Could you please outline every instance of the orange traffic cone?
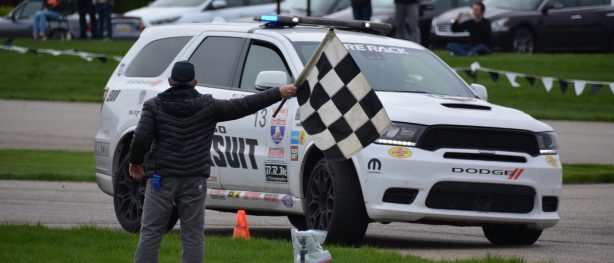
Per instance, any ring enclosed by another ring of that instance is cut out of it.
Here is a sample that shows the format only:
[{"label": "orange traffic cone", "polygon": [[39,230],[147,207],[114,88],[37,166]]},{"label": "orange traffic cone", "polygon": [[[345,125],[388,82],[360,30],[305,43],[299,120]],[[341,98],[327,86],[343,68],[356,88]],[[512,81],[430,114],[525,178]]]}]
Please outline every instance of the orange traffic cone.
[{"label": "orange traffic cone", "polygon": [[233,234],[234,239],[238,238],[242,238],[248,240],[250,239],[250,234],[247,221],[246,214],[244,210],[239,210],[237,214],[235,226]]}]

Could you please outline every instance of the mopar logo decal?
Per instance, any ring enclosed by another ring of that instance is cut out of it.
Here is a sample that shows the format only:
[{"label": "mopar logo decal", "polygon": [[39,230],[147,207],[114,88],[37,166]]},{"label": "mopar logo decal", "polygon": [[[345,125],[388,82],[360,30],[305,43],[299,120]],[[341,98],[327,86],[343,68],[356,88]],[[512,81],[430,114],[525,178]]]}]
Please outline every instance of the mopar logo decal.
[{"label": "mopar logo decal", "polygon": [[479,168],[462,168],[454,167],[451,172],[454,174],[467,174],[490,175],[497,175],[508,176],[508,180],[517,180],[521,176],[524,171],[524,169],[517,168],[512,170],[493,169]]},{"label": "mopar logo decal", "polygon": [[375,158],[374,158],[370,160],[369,161],[367,165],[368,171],[368,173],[374,173],[379,174],[382,167],[381,161]]}]

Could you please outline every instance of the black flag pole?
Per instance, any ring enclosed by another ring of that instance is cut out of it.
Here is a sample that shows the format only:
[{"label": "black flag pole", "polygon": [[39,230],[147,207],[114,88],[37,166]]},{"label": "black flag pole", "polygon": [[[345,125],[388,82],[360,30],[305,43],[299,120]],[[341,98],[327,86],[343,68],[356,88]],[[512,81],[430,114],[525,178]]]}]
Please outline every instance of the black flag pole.
[{"label": "black flag pole", "polygon": [[[329,40],[331,38],[335,35],[331,33],[335,30],[331,27],[329,31],[325,36],[323,40],[320,44],[316,49],[313,54],[305,65],[303,69],[293,84],[298,88],[299,88],[301,84],[305,81],[309,72],[317,62],[322,52]],[[273,114],[272,116],[274,119],[282,107],[285,103],[287,99],[283,99],[278,107]]]}]

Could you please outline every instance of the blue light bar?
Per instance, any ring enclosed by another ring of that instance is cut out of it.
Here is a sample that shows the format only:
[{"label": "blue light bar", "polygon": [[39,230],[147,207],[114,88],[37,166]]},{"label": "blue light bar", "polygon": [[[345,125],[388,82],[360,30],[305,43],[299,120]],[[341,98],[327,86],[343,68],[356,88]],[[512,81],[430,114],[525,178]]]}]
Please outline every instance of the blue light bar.
[{"label": "blue light bar", "polygon": [[279,18],[278,16],[270,15],[261,15],[260,17],[260,21],[265,22],[278,22]]}]

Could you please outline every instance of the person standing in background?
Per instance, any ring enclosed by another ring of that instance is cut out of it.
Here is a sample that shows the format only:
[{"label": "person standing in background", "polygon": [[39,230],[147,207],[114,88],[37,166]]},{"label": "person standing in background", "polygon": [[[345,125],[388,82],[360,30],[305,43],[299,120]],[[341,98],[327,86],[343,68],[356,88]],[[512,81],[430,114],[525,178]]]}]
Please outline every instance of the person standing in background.
[{"label": "person standing in background", "polygon": [[80,39],[87,39],[87,27],[86,14],[90,15],[89,16],[91,28],[92,38],[98,38],[97,22],[96,15],[92,1],[93,0],[77,0],[77,4],[79,16],[80,30]]},{"label": "person standing in background", "polygon": [[419,44],[421,40],[421,35],[419,26],[420,6],[419,0],[394,0],[395,6],[395,12],[396,32],[395,37],[401,39],[409,40]]},{"label": "person standing in background", "polygon": [[357,20],[369,21],[371,19],[372,11],[371,0],[352,0],[351,2],[353,14],[354,19]]},{"label": "person standing in background", "polygon": [[[108,39],[112,38],[112,25],[111,21],[112,9],[112,0],[93,0],[98,18],[99,19],[98,24],[99,25],[98,30],[99,36]],[[104,37],[104,29],[106,28],[107,35]]]},{"label": "person standing in background", "polygon": [[[491,23],[488,19],[484,18],[485,7],[483,3],[477,2],[472,5],[472,13],[468,14],[463,12],[459,13],[456,19],[452,25],[452,32],[469,31],[469,40],[468,44],[461,44],[454,42],[448,43],[447,48],[454,56],[471,56],[487,54],[491,53],[491,49],[489,47],[491,35]],[[469,18],[466,22],[459,23],[459,21],[463,16],[467,16]]]}]

